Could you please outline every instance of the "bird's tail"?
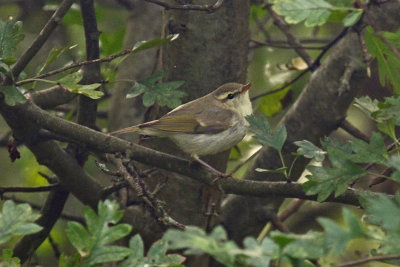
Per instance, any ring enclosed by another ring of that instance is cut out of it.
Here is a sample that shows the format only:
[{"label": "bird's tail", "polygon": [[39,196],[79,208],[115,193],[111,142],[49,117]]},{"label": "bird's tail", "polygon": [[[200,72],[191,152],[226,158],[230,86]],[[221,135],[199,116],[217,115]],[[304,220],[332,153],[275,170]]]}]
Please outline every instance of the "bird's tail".
[{"label": "bird's tail", "polygon": [[149,128],[157,122],[157,120],[152,120],[154,121],[151,121],[136,125],[125,128],[109,133],[111,135],[115,135],[132,132],[136,132],[140,134],[151,135],[153,135],[151,130],[146,130]]},{"label": "bird's tail", "polygon": [[115,135],[131,132],[137,132],[140,128],[136,125],[137,126],[133,126],[125,128],[112,132],[108,133],[111,135]]}]

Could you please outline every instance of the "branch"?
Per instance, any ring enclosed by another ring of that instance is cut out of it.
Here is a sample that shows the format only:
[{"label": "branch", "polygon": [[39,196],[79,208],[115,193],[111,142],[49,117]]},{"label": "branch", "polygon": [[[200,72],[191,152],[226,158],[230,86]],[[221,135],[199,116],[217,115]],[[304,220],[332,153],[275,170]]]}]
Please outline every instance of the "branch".
[{"label": "branch", "polygon": [[183,10],[191,10],[200,11],[213,12],[215,11],[222,6],[223,2],[223,0],[218,0],[212,5],[207,4],[205,5],[197,5],[191,4],[177,5],[169,4],[165,2],[157,0],[144,0],[146,1],[163,7],[168,10],[168,9]]},{"label": "branch", "polygon": [[156,198],[149,190],[143,180],[138,173],[135,166],[133,165],[133,161],[117,159],[113,157],[111,157],[112,162],[117,165],[119,171],[122,175],[131,188],[136,191],[137,196],[142,200],[144,204],[147,209],[152,215],[156,222],[163,228],[169,227],[173,227],[184,230],[186,226],[178,222],[168,215],[168,214],[162,205],[161,201]]},{"label": "branch", "polygon": [[54,190],[59,188],[59,184],[54,184],[46,186],[30,187],[0,187],[0,195],[1,197],[4,193],[15,192],[31,193],[42,192],[46,192]]},{"label": "branch", "polygon": [[[189,166],[189,161],[170,155],[131,143],[124,140],[95,131],[91,129],[57,117],[47,113],[28,101],[27,103],[8,108],[18,117],[20,121],[26,120],[34,122],[39,126],[64,136],[81,144],[85,145],[93,150],[108,153],[113,153],[122,152],[133,159],[140,162],[167,170],[182,174],[205,184],[212,185],[216,175],[200,165],[196,168]],[[316,196],[306,196],[302,189],[302,185],[298,183],[276,182],[262,182],[229,178],[218,181],[225,193],[251,196],[256,197],[269,197],[273,195],[290,198],[296,198],[312,200],[316,200]],[[84,196],[88,197],[88,193],[86,188],[91,186],[81,184],[85,181],[77,177],[77,181],[67,182],[73,193],[85,203],[88,203],[88,199],[81,199]],[[331,196],[327,201],[337,202],[359,206],[356,190],[348,189],[345,194],[336,198]],[[71,173],[70,168],[76,168],[78,167],[66,166],[65,162],[57,166],[55,161],[52,165],[47,164],[47,166],[60,177],[60,181],[62,181],[60,174],[65,178],[66,173],[60,173],[60,168],[65,172]],[[89,202],[93,204],[95,196],[90,196],[93,200]],[[76,178],[71,175],[68,179]],[[53,158],[49,154],[46,158]],[[75,188],[71,188],[71,182]],[[98,195],[95,199],[99,199]]]},{"label": "branch", "polygon": [[132,49],[126,49],[117,53],[104,58],[100,58],[91,60],[81,61],[83,62],[73,63],[71,64],[55,70],[45,73],[39,75],[32,78],[20,81],[15,83],[18,86],[28,83],[34,82],[36,79],[40,79],[48,77],[65,71],[70,69],[79,67],[87,65],[100,63],[105,62],[110,62],[115,59],[122,56],[126,55],[132,52]]},{"label": "branch", "polygon": [[275,48],[286,49],[290,49],[301,48],[311,50],[320,50],[324,49],[325,46],[295,46],[288,44],[284,44],[276,43],[272,41],[266,40],[268,41],[260,41],[252,39],[252,40],[249,41],[255,44],[254,48],[257,48],[261,46],[266,46]]},{"label": "branch", "polygon": [[67,12],[71,6],[74,2],[74,0],[63,0],[62,2],[43,28],[40,33],[27,50],[25,51],[12,68],[10,72],[7,73],[6,77],[5,84],[11,84],[14,78],[18,77],[23,70],[26,66],[36,54],[47,40],[51,34],[58,25],[62,18]]},{"label": "branch", "polygon": [[[265,7],[269,12],[274,20],[274,24],[284,33],[288,41],[289,45],[293,47],[296,52],[306,63],[309,68],[313,66],[313,64],[314,60],[312,58],[307,52],[302,45],[298,40],[292,33],[288,24],[274,11],[272,9],[271,5],[267,4],[266,3]],[[311,69],[312,71],[315,69]]]},{"label": "branch", "polygon": [[353,125],[347,120],[343,120],[340,125],[340,126],[342,129],[350,134],[355,137],[365,141],[368,142],[369,142],[369,138],[368,136]]},{"label": "branch", "polygon": [[358,260],[346,262],[345,262],[341,264],[335,266],[337,267],[344,267],[361,265],[362,264],[373,261],[382,261],[387,260],[400,259],[400,254],[395,254],[397,255],[385,255],[369,257]]},{"label": "branch", "polygon": [[57,85],[49,88],[38,91],[32,92],[28,94],[27,95],[28,98],[32,100],[35,104],[44,109],[53,108],[53,107],[67,103],[77,96],[77,94],[72,93]]},{"label": "branch", "polygon": [[292,84],[298,80],[307,73],[307,72],[316,70],[319,66],[320,66],[322,57],[338,42],[343,38],[345,37],[348,32],[349,28],[344,28],[337,36],[326,45],[317,57],[313,62],[311,66],[299,73],[296,77],[289,81],[285,83],[281,86],[276,89],[260,94],[251,98],[251,101],[254,101],[261,97],[275,93],[285,89],[288,86]]}]

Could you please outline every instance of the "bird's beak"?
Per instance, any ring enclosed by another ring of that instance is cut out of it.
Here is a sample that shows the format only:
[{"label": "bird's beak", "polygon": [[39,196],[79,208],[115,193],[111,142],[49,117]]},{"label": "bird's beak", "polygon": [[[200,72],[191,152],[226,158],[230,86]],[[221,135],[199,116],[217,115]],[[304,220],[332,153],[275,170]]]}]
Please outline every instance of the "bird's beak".
[{"label": "bird's beak", "polygon": [[252,83],[250,82],[246,84],[242,87],[242,88],[240,93],[243,94],[249,90],[252,85]]}]

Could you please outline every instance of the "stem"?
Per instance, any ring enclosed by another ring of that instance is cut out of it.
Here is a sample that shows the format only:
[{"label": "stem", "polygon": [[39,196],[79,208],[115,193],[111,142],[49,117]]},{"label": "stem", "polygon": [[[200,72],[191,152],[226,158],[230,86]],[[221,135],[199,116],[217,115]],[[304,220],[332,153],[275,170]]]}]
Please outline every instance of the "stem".
[{"label": "stem", "polygon": [[270,223],[272,222],[268,222],[264,227],[257,238],[257,241],[260,242],[264,239],[264,237],[268,234],[271,229],[272,224]]},{"label": "stem", "polygon": [[285,168],[285,169],[283,173],[286,179],[288,179],[289,178],[287,170],[287,166],[286,165],[281,151],[278,151],[279,156],[282,164],[282,167]]},{"label": "stem", "polygon": [[290,166],[288,173],[288,178],[290,181],[291,173],[295,163],[299,157],[297,154],[294,160],[293,160]]},{"label": "stem", "polygon": [[19,85],[19,83],[23,84],[33,82],[39,81],[37,82],[43,82],[53,84],[57,84],[57,81],[47,80],[48,79],[32,78],[27,78],[29,79],[22,80],[18,82]]}]

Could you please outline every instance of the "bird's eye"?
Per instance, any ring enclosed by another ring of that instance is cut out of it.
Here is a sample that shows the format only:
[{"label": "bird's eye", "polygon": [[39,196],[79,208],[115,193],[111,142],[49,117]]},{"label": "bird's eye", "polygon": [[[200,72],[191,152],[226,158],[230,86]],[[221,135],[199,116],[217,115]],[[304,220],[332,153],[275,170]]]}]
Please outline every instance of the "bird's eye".
[{"label": "bird's eye", "polygon": [[233,99],[235,95],[233,94],[228,94],[227,99]]}]

